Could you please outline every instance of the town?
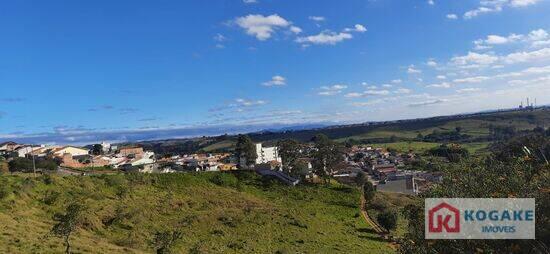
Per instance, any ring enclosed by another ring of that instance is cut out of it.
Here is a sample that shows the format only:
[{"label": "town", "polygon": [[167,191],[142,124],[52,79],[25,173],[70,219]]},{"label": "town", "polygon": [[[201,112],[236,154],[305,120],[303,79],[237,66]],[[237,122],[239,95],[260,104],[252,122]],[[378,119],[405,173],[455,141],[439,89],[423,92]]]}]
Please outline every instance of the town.
[{"label": "town", "polygon": [[[246,170],[255,172],[262,176],[271,177],[289,185],[296,185],[302,181],[317,182],[325,175],[345,184],[352,184],[360,178],[370,182],[380,191],[417,195],[434,183],[442,182],[442,173],[411,169],[411,164],[418,160],[419,155],[411,151],[402,153],[379,147],[356,145],[342,148],[340,158],[328,173],[325,165],[323,170],[314,168],[313,155],[318,149],[314,143],[299,144],[295,141],[288,140],[294,147],[290,148],[274,146],[265,146],[261,143],[254,143],[250,146],[254,154],[252,160],[247,159],[247,155],[238,152],[228,153],[201,153],[169,155],[160,155],[136,145],[112,145],[106,142],[83,147],[50,145],[32,145],[7,142],[0,144],[0,156],[5,157],[5,168],[11,172],[44,173],[58,173],[62,175],[80,175],[130,173],[177,173]],[[284,159],[293,161],[288,164]],[[295,153],[285,158],[288,153]]]}]

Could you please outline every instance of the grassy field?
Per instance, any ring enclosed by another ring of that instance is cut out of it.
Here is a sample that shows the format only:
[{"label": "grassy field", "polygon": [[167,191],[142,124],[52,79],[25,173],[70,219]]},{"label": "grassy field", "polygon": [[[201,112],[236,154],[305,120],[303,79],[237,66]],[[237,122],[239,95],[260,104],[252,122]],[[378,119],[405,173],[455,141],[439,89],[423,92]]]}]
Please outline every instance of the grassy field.
[{"label": "grassy field", "polygon": [[54,237],[46,237],[53,224],[52,217],[55,213],[62,212],[69,203],[77,201],[87,207],[82,226],[72,237],[74,253],[154,253],[152,242],[155,233],[167,231],[179,231],[183,233],[182,239],[175,242],[174,253],[387,253],[392,252],[387,243],[380,239],[359,216],[359,192],[355,189],[342,186],[307,185],[295,187],[289,187],[261,179],[253,174],[204,173],[200,174],[141,174],[75,177],[41,176],[34,178],[28,175],[0,176],[0,253],[61,253],[63,249],[62,239]]}]

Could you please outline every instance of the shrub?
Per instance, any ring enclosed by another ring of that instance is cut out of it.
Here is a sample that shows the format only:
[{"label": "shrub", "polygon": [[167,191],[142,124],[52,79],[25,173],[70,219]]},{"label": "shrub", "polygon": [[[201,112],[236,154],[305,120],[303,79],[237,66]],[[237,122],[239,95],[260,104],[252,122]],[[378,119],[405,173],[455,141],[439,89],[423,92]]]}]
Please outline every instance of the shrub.
[{"label": "shrub", "polygon": [[238,179],[233,175],[228,173],[217,173],[209,180],[213,183],[220,186],[228,187],[237,187],[238,183]]},{"label": "shrub", "polygon": [[370,201],[374,198],[375,194],[375,189],[371,182],[367,180],[363,186],[363,191],[365,199],[368,203]]},{"label": "shrub", "polygon": [[387,230],[389,231],[395,229],[397,225],[397,221],[398,217],[397,216],[397,212],[393,210],[386,210],[381,213],[377,215],[377,220],[379,224]]}]

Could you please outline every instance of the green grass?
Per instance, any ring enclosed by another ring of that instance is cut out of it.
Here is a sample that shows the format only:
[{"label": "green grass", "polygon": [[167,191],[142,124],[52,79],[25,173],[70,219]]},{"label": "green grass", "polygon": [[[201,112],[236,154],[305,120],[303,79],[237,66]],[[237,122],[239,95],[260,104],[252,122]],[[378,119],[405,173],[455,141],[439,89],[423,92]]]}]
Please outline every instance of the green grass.
[{"label": "green grass", "polygon": [[180,230],[184,237],[175,244],[175,253],[383,253],[392,252],[387,243],[379,238],[359,215],[359,193],[356,189],[343,186],[303,185],[294,188],[264,181],[253,174],[204,173],[200,174],[141,174],[76,177],[72,176],[32,177],[28,175],[0,176],[0,253],[60,253],[63,249],[61,238],[45,237],[53,224],[52,217],[54,213],[61,212],[69,203],[77,201],[87,206],[84,225],[72,238],[75,253],[154,253],[151,241],[155,232],[166,230]]},{"label": "green grass", "polygon": [[387,149],[390,148],[402,153],[409,152],[407,151],[411,150],[416,153],[423,153],[431,149],[440,145],[440,143],[422,142],[396,142],[392,143],[385,143],[373,144],[369,144],[366,146],[371,146],[374,148],[383,148]]},{"label": "green grass", "polygon": [[232,140],[223,140],[225,141],[218,142],[205,147],[202,150],[205,152],[209,152],[222,150],[229,149],[233,148],[235,146],[236,142]]}]

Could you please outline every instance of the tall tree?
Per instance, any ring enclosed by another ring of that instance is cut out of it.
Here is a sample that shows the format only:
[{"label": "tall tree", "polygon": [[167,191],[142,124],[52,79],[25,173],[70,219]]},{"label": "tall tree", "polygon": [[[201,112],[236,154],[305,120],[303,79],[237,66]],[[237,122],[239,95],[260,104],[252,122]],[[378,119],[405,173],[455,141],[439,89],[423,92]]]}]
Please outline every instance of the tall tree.
[{"label": "tall tree", "polygon": [[82,222],[82,213],[85,207],[79,203],[75,202],[70,204],[66,209],[65,214],[56,213],[53,218],[56,223],[51,230],[51,233],[56,236],[63,238],[66,246],[65,254],[69,254],[71,246],[70,241],[70,237],[73,232],[79,227]]},{"label": "tall tree", "polygon": [[289,173],[291,173],[293,167],[300,156],[301,146],[299,142],[295,140],[291,139],[286,139],[278,142],[277,146],[278,146],[280,157],[281,155],[283,166],[283,170]]},{"label": "tall tree", "polygon": [[103,146],[100,144],[94,144],[92,150],[92,154],[95,155],[101,155],[103,152]]},{"label": "tall tree", "polygon": [[239,165],[241,168],[243,166],[247,167],[254,164],[257,158],[256,148],[254,143],[252,141],[247,135],[242,135],[242,134],[238,136],[235,152],[236,150],[236,155],[239,162],[240,163],[241,158],[244,158],[246,162],[246,165]]},{"label": "tall tree", "polygon": [[315,144],[315,150],[313,153],[313,160],[312,162],[314,170],[318,176],[320,176],[327,184],[329,180],[331,175],[338,169],[338,165],[343,161],[343,150],[341,146],[337,143],[329,139],[326,135],[322,134],[318,134],[312,139]]}]

